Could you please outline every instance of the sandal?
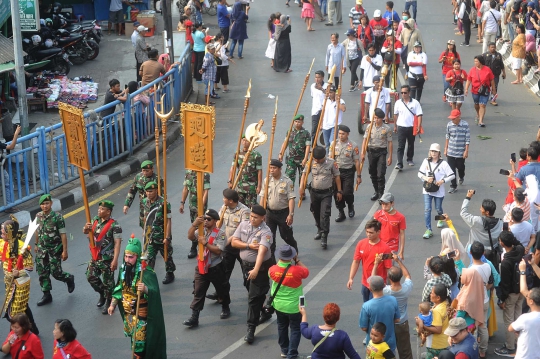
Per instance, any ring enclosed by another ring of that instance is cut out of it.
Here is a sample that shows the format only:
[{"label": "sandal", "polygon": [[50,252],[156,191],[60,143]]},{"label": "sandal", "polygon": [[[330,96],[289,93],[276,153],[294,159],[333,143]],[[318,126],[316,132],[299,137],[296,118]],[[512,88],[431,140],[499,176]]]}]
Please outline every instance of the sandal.
[{"label": "sandal", "polygon": [[216,99],[220,99],[220,95],[219,97],[216,93],[216,95],[210,95],[211,98]]},{"label": "sandal", "polygon": [[292,69],[288,69],[288,70],[284,72],[286,73],[288,73],[292,72]]}]

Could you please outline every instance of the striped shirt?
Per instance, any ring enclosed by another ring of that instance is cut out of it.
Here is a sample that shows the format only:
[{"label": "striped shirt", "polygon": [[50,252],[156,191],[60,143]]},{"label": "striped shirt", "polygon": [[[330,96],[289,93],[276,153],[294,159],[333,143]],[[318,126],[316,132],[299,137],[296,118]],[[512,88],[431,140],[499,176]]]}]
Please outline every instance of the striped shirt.
[{"label": "striped shirt", "polygon": [[349,14],[349,18],[353,19],[352,20],[353,27],[356,29],[360,23],[360,17],[367,12],[365,10],[362,6],[359,10],[358,10],[356,6],[355,6],[350,10]]},{"label": "striped shirt", "polygon": [[448,122],[446,130],[446,138],[448,141],[448,147],[447,156],[462,158],[467,145],[471,144],[470,143],[470,131],[468,123],[461,119],[458,125],[456,125],[451,121]]}]

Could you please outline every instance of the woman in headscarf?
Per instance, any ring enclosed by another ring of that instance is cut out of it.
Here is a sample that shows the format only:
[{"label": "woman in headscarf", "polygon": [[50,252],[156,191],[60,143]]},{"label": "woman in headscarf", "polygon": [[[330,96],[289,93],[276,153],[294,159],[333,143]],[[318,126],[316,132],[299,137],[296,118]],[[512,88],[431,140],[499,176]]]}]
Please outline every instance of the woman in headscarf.
[{"label": "woman in headscarf", "polygon": [[270,58],[271,60],[271,67],[273,67],[275,50],[276,42],[274,38],[274,36],[276,25],[276,20],[278,20],[275,13],[271,13],[269,20],[267,22],[269,41],[267,48],[265,52],[265,57]]},{"label": "woman in headscarf", "polygon": [[234,3],[233,9],[231,13],[231,19],[232,23],[230,33],[230,38],[232,42],[230,49],[230,58],[234,59],[234,50],[238,42],[238,56],[241,60],[242,58],[244,40],[248,39],[247,30],[247,22],[248,18],[247,14],[243,10],[242,3],[238,1]]},{"label": "woman in headscarf", "polygon": [[416,42],[420,42],[422,49],[426,51],[420,30],[416,26],[415,20],[413,18],[409,18],[405,23],[403,30],[400,35],[400,42],[402,43],[403,49],[401,56],[402,59],[407,71],[410,70],[406,60],[409,53],[413,51],[413,46]]},{"label": "woman in headscarf", "polygon": [[[464,247],[460,241],[451,220],[447,218],[446,223],[449,228],[442,229],[441,234],[441,240],[442,240],[440,253],[445,255],[450,252],[457,250],[460,256],[463,256],[466,252]],[[444,216],[447,217],[447,215]]]},{"label": "woman in headscarf", "polygon": [[292,71],[290,67],[292,59],[291,51],[290,36],[291,31],[290,18],[285,15],[281,15],[280,20],[280,24],[277,24],[275,29],[274,38],[276,41],[276,47],[274,57],[274,63],[273,67],[276,72],[284,72],[288,73]]},{"label": "woman in headscarf", "polygon": [[457,317],[463,317],[469,326],[476,325],[476,327],[486,325],[486,320],[483,309],[485,298],[485,292],[483,279],[477,270],[473,268],[466,268],[462,270],[461,279],[461,288],[459,293],[456,298],[457,302]]}]

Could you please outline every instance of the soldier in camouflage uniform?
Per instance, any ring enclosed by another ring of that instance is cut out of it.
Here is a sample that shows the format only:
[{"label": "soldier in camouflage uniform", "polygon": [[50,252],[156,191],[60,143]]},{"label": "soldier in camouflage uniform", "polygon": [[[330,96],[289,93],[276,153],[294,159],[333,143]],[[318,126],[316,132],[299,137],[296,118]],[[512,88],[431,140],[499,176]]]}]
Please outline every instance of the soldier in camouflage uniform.
[{"label": "soldier in camouflage uniform", "polygon": [[65,261],[68,257],[67,238],[64,217],[59,213],[52,211],[52,199],[50,194],[43,194],[39,200],[39,204],[42,210],[36,216],[39,227],[36,234],[36,267],[43,296],[37,305],[41,306],[52,302],[52,296],[50,292],[52,288],[50,277],[52,275],[57,280],[66,283],[68,288],[68,292],[72,293],[75,288],[74,276],[62,270],[62,261]]},{"label": "soldier in camouflage uniform", "polygon": [[[190,170],[186,170],[185,178],[183,184],[182,199],[181,204],[179,210],[182,215],[184,212],[184,206],[186,201],[189,193],[189,203],[190,219],[192,224],[198,216],[197,201],[197,172]],[[204,211],[207,211],[208,194],[210,187],[210,173],[204,173],[203,188],[203,195]],[[195,258],[197,255],[197,242],[191,244],[191,248],[188,254],[189,259]]]},{"label": "soldier in camouflage uniform", "polygon": [[166,274],[165,278],[161,283],[168,284],[174,281],[174,273],[176,267],[172,257],[173,253],[171,229],[171,209],[170,202],[167,203],[167,236],[165,240],[164,236],[164,215],[163,207],[164,199],[157,194],[157,182],[150,182],[145,186],[146,196],[143,200],[143,207],[144,211],[143,216],[146,219],[148,215],[154,208],[158,208],[153,222],[149,242],[147,245],[147,255],[148,265],[154,269],[157,255],[159,252],[164,258],[164,245],[167,245],[168,255],[166,263]]},{"label": "soldier in camouflage uniform", "polygon": [[[153,162],[149,160],[144,160],[141,165],[141,172],[136,175],[126,197],[123,209],[123,213],[127,214],[129,209],[131,206],[137,193],[139,194],[140,208],[140,213],[142,216],[142,199],[146,196],[145,187],[147,183],[152,182],[158,182],[158,177],[153,171]],[[143,227],[144,225],[145,218],[139,217],[140,226]],[[161,194],[163,194],[164,186],[164,182],[161,178]]]},{"label": "soldier in camouflage uniform", "polygon": [[[262,156],[258,151],[253,150],[250,155],[250,158],[243,171],[236,188],[234,188],[238,193],[239,197],[239,201],[249,207],[257,204],[257,194],[261,191],[262,177]],[[234,157],[230,171],[228,185],[231,189],[234,179],[235,168],[239,170],[244,160],[244,156],[249,148],[250,143],[246,138],[242,138],[242,145],[243,149],[238,156],[238,163],[234,164]]]},{"label": "soldier in camouflage uniform", "polygon": [[86,276],[88,281],[94,290],[100,294],[100,298],[96,306],[103,307],[102,314],[106,315],[111,302],[112,294],[115,286],[114,279],[114,272],[117,268],[122,238],[122,229],[116,220],[114,220],[111,216],[114,205],[113,201],[105,200],[99,203],[98,211],[98,215],[94,217],[92,223],[86,223],[83,229],[83,234],[88,234],[92,229],[94,236],[95,247],[90,249],[92,257],[87,269]]},{"label": "soldier in camouflage uniform", "polygon": [[[288,145],[289,151],[286,162],[287,167],[286,168],[285,175],[290,178],[294,186],[297,171],[299,174],[299,180],[300,180],[304,166],[308,159],[311,145],[311,137],[309,132],[303,128],[304,116],[299,113],[294,119],[294,124],[288,140]],[[281,149],[280,154],[278,158],[280,162],[283,162],[283,158],[282,154],[284,154],[286,149],[285,147],[286,143],[284,142]]]}]

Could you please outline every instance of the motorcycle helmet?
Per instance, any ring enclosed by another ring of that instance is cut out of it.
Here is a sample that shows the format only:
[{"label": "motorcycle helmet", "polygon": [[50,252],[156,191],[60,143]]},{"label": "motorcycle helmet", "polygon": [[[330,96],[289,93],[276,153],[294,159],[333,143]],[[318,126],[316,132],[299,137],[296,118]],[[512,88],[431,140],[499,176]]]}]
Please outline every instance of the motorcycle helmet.
[{"label": "motorcycle helmet", "polygon": [[31,38],[33,45],[38,45],[41,41],[41,37],[38,35],[33,35]]},{"label": "motorcycle helmet", "polygon": [[44,19],[40,19],[40,25],[42,26],[46,26],[46,23]]},{"label": "motorcycle helmet", "polygon": [[53,45],[53,40],[49,39],[45,40],[45,43],[44,43],[47,48],[51,48]]},{"label": "motorcycle helmet", "polygon": [[70,34],[67,30],[63,29],[59,29],[57,32],[57,36],[58,35],[62,37],[69,37],[70,35]]},{"label": "motorcycle helmet", "polygon": [[51,18],[47,18],[46,20],[45,18],[45,25],[48,27],[52,27],[53,25],[53,20]]},{"label": "motorcycle helmet", "polygon": [[53,13],[59,14],[60,13],[62,8],[62,4],[58,2],[55,2],[53,5]]}]

